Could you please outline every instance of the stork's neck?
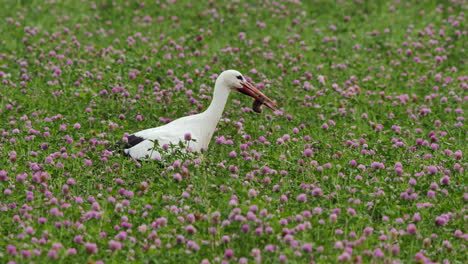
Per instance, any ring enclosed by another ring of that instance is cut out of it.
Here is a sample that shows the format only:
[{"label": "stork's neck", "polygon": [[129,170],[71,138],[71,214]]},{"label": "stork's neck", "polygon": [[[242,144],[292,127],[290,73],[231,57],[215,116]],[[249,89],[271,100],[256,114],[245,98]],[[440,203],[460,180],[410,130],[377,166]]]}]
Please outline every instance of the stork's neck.
[{"label": "stork's neck", "polygon": [[215,85],[212,102],[211,103],[207,110],[202,114],[206,116],[206,119],[215,124],[215,126],[220,119],[224,110],[230,91],[227,87],[223,87],[224,84],[220,83],[217,81]]}]

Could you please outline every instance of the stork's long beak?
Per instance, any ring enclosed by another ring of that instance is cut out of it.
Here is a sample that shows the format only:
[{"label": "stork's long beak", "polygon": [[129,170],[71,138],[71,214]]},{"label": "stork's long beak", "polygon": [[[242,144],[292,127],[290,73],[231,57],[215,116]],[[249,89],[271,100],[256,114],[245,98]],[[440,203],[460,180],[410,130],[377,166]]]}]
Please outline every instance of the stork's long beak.
[{"label": "stork's long beak", "polygon": [[260,91],[252,84],[248,82],[243,82],[242,84],[242,88],[236,89],[240,92],[249,96],[253,97],[255,100],[259,101],[270,109],[274,111],[277,110],[277,106],[275,102],[274,102]]}]

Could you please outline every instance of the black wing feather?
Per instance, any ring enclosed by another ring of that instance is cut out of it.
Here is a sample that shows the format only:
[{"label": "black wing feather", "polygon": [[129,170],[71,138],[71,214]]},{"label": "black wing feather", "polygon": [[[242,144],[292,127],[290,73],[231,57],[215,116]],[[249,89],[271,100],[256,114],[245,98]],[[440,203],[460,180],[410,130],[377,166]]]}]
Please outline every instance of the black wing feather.
[{"label": "black wing feather", "polygon": [[124,146],[126,149],[133,147],[137,145],[146,139],[138,136],[132,135],[131,135],[127,137],[128,141]]},{"label": "black wing feather", "polygon": [[126,156],[129,156],[129,154],[125,153],[124,149],[128,149],[133,147],[137,145],[147,139],[138,136],[132,135],[131,135],[127,137],[128,141],[125,143],[122,141],[117,142],[112,149],[113,150],[117,150],[122,153]]}]

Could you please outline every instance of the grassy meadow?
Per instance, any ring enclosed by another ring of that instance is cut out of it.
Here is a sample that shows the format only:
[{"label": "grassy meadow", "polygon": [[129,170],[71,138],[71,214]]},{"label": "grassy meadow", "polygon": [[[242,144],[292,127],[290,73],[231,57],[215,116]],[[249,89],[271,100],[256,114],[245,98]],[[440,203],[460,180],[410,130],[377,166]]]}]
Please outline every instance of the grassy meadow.
[{"label": "grassy meadow", "polygon": [[[467,255],[467,126],[464,120],[468,102],[467,35],[467,1],[416,1],[240,0],[199,1],[179,0],[125,1],[3,0],[0,17],[0,263],[400,263],[465,263]],[[259,114],[252,111],[252,98],[232,92],[208,150],[198,155],[171,155],[165,167],[154,161],[140,162],[111,151],[111,147],[125,136],[143,129],[159,126],[179,117],[202,112],[210,104],[215,78],[227,68],[240,71],[280,107],[274,112],[266,108]]]}]

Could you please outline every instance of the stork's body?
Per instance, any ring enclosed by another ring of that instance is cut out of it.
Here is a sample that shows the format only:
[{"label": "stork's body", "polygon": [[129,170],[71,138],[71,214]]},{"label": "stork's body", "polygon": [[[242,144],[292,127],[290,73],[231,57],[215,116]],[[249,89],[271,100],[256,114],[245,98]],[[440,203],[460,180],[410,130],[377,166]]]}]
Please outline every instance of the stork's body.
[{"label": "stork's body", "polygon": [[160,148],[164,145],[177,144],[182,141],[185,142],[185,136],[189,134],[193,141],[188,142],[188,147],[193,151],[198,152],[203,149],[207,149],[218,123],[221,117],[230,92],[233,89],[253,97],[258,101],[260,101],[268,107],[272,109],[276,109],[276,104],[260,92],[251,84],[245,81],[244,77],[238,72],[234,70],[228,70],[220,74],[216,81],[212,101],[207,110],[199,114],[183,117],[175,120],[165,125],[154,128],[146,129],[129,136],[124,153],[136,159],[150,158],[152,159],[161,158],[161,154],[153,149],[154,145],[154,141],[158,141]]}]

